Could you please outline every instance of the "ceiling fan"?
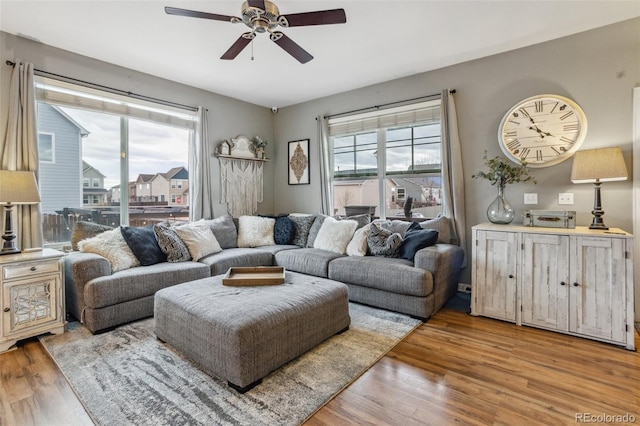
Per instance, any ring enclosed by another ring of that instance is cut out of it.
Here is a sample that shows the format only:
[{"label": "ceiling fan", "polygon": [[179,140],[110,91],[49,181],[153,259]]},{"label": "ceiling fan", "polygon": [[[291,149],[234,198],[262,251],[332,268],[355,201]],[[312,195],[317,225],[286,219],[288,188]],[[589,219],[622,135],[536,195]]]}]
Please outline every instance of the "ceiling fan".
[{"label": "ceiling fan", "polygon": [[229,49],[222,55],[221,59],[229,60],[233,59],[255,38],[257,33],[270,33],[270,39],[301,63],[306,63],[313,59],[313,56],[280,31],[275,30],[278,26],[286,27],[321,25],[346,23],[346,15],[344,9],[337,9],[281,15],[277,7],[273,2],[266,0],[248,0],[243,3],[241,17],[229,16],[170,7],[165,7],[165,13],[172,15],[176,15],[236,23],[243,22],[252,31],[243,33]]}]

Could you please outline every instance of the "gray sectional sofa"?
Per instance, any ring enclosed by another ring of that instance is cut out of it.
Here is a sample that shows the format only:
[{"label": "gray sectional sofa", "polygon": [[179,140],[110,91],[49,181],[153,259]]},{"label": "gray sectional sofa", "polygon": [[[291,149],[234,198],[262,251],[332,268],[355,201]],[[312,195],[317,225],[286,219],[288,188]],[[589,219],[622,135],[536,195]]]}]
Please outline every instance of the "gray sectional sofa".
[{"label": "gray sectional sofa", "polygon": [[[97,254],[73,251],[64,257],[65,271],[66,306],[69,313],[83,322],[92,333],[104,331],[125,323],[153,315],[154,294],[160,289],[181,283],[224,273],[232,266],[282,266],[291,271],[327,278],[347,284],[351,301],[403,313],[425,320],[438,310],[455,294],[464,254],[457,245],[439,241],[437,244],[418,250],[413,262],[405,259],[370,256],[348,256],[317,248],[294,245],[270,245],[251,248],[239,248],[228,242],[222,245],[223,250],[194,261],[164,262],[146,266],[139,266],[113,272],[109,260]],[[214,226],[224,218],[209,222],[214,234],[221,240]],[[231,218],[227,218],[225,225],[228,231]]]}]

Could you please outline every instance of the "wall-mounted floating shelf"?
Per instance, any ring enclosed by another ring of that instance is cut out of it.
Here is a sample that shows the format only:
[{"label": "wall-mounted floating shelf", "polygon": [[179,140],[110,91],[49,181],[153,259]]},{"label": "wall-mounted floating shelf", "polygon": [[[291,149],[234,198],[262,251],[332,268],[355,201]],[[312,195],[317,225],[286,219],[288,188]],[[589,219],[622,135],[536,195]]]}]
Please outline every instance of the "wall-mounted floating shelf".
[{"label": "wall-mounted floating shelf", "polygon": [[219,158],[224,158],[240,160],[256,161],[261,162],[269,162],[270,160],[271,159],[265,158],[265,159],[246,157],[239,157],[230,155],[214,154]]}]

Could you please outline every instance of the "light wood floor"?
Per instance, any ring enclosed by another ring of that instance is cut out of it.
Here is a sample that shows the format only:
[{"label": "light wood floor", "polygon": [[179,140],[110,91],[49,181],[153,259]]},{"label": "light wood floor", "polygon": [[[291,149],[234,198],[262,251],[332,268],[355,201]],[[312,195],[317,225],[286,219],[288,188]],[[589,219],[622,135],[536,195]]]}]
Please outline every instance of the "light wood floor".
[{"label": "light wood floor", "polygon": [[[459,424],[482,425],[556,425],[576,424],[576,413],[589,413],[593,415],[634,415],[636,424],[640,424],[640,354],[606,344],[483,318],[473,317],[458,311],[443,309],[409,336],[360,378],[312,417],[305,426],[330,425],[444,425]],[[86,425],[91,421],[63,377],[35,339],[21,343],[17,350],[0,355],[0,425]],[[636,346],[640,343],[637,335]]]}]

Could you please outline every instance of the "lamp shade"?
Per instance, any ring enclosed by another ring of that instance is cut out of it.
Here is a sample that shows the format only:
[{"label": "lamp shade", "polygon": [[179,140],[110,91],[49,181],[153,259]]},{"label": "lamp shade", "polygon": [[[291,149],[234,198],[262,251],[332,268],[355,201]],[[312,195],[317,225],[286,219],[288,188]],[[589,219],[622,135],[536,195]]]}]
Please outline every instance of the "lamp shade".
[{"label": "lamp shade", "polygon": [[588,183],[626,180],[628,176],[623,156],[620,148],[615,147],[613,148],[608,148],[578,151],[574,154],[571,181],[574,183]]},{"label": "lamp shade", "polygon": [[14,171],[0,170],[0,204],[35,204],[41,201],[34,173],[29,171]]}]

